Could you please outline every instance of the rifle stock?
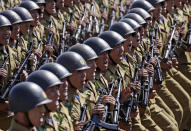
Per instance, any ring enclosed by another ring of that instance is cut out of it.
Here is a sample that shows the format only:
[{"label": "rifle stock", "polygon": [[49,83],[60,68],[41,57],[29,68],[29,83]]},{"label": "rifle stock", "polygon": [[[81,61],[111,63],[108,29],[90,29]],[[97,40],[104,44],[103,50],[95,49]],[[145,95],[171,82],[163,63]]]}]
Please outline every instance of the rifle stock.
[{"label": "rifle stock", "polygon": [[16,83],[19,78],[20,75],[24,69],[26,64],[27,64],[29,58],[32,53],[33,45],[35,43],[32,42],[29,50],[27,54],[25,59],[23,60],[21,65],[20,68],[19,68],[11,79],[12,80],[9,80],[7,87],[4,92],[0,99],[3,100],[7,100],[7,99],[9,92]]}]

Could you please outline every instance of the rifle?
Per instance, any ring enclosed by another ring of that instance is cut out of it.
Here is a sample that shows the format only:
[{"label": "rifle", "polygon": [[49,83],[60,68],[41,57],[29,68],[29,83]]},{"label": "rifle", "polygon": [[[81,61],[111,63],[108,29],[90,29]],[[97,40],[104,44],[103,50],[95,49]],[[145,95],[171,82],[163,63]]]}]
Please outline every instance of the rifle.
[{"label": "rifle", "polygon": [[[125,120],[128,124],[130,120],[130,115],[132,108],[135,112],[137,109],[137,102],[135,96],[135,90],[133,89],[131,89],[130,98],[128,99],[130,99],[128,104],[126,114]],[[133,79],[133,82],[137,82],[136,81],[138,74],[138,66],[136,65]]]},{"label": "rifle", "polygon": [[[161,66],[160,63],[159,58],[156,54],[155,57],[157,61],[157,64],[155,68],[155,70],[157,77],[157,84],[162,84],[163,79],[162,76]],[[155,40],[157,40],[158,36],[158,29],[156,26],[155,31]]]},{"label": "rifle", "polygon": [[[143,100],[142,106],[145,107],[148,105],[149,99],[149,93],[151,89],[152,91],[153,85],[153,76],[149,75],[146,80],[145,83],[146,83],[144,91]],[[153,31],[150,31],[149,33],[150,43],[150,47],[147,60],[150,65],[150,61],[153,56],[154,43],[153,38]]]},{"label": "rifle", "polygon": [[66,28],[66,23],[67,22],[63,21],[63,25],[62,34],[60,46],[61,46],[60,50],[60,54],[64,53],[67,49],[68,47],[67,46],[69,45],[66,45],[65,40],[66,40],[65,36]]},{"label": "rifle", "polygon": [[[10,54],[6,55],[5,54],[4,59],[1,65],[0,64],[0,68],[5,68],[7,60],[9,59],[9,55]],[[1,90],[3,85],[1,84],[0,84],[0,88]],[[0,79],[1,79],[1,78],[0,77]]]},{"label": "rifle", "polygon": [[[88,26],[87,29],[87,33],[91,34],[92,32],[93,18],[93,16],[91,15],[89,17],[89,24],[86,26]],[[94,4],[92,0],[91,7],[91,13],[94,11]]]},{"label": "rifle", "polygon": [[87,104],[84,104],[82,108],[81,106],[81,112],[79,121],[82,122],[80,121],[84,121],[85,113],[86,115]]},{"label": "rifle", "polygon": [[[98,20],[96,16],[94,16],[95,28],[96,35],[97,34],[99,34],[99,25],[100,27]],[[94,9],[94,13],[95,11],[95,5],[93,3]]]},{"label": "rifle", "polygon": [[[110,26],[111,24],[112,26],[116,18],[116,12],[114,8],[112,11],[111,20]],[[115,9],[116,5],[116,0],[114,0],[113,8],[114,7]]]},{"label": "rifle", "polygon": [[[106,104],[105,107],[105,111],[103,117],[103,121],[105,122],[107,118],[108,114],[109,106],[109,104]],[[110,90],[108,94],[108,95],[112,95],[112,93],[115,85],[114,81],[113,83],[112,81]]]},{"label": "rifle", "polygon": [[[48,63],[49,63],[49,52],[46,50],[44,54],[44,56],[42,60],[43,62],[43,64]],[[52,45],[52,43],[54,32],[52,31],[50,31],[48,35],[48,38],[47,45]],[[53,27],[53,24],[51,19],[50,23],[50,27]]]},{"label": "rifle", "polygon": [[32,53],[32,49],[33,49],[34,42],[32,42],[29,50],[26,55],[25,59],[23,60],[21,65],[20,68],[19,68],[11,79],[12,80],[9,80],[7,87],[0,99],[2,100],[6,100],[8,96],[9,92],[16,83],[19,78],[19,77],[23,70],[24,70],[29,58]]},{"label": "rifle", "polygon": [[[78,28],[75,34],[75,40],[78,41],[78,38],[82,31],[82,26],[83,25],[79,24]],[[84,21],[86,15],[87,9],[86,10],[86,5],[84,3],[84,12],[83,12],[81,21]]]},{"label": "rifle", "polygon": [[[101,22],[100,35],[105,29],[105,21],[104,17],[102,17]],[[106,13],[106,6],[104,4],[104,12],[102,13]]]},{"label": "rifle", "polygon": [[[182,34],[180,33],[179,32],[176,43],[175,45],[172,45],[172,47],[170,51],[169,56],[171,58],[175,55],[177,57],[178,57],[178,53],[176,51],[177,47],[179,47],[179,46],[183,48],[185,50],[188,48],[182,43],[181,42]],[[181,28],[183,28],[186,22],[184,22],[186,21],[182,22]]]},{"label": "rifle", "polygon": [[[70,40],[73,40],[73,32],[70,28],[68,31],[67,29],[68,38],[66,43],[67,45],[67,49],[69,47],[68,44],[69,46]],[[75,10],[73,8],[73,10],[70,14],[70,19],[69,24],[72,25],[73,18],[74,16]],[[66,51],[66,50],[65,49],[65,51]]]},{"label": "rifle", "polygon": [[113,120],[114,124],[118,124],[119,115],[120,111],[120,105],[121,107],[120,103],[120,99],[122,84],[122,79],[120,76],[118,79],[118,92],[116,96],[116,102],[113,112]]},{"label": "rifle", "polygon": [[123,10],[123,5],[122,0],[120,0],[120,4],[119,9],[120,7],[119,17],[120,15],[119,20],[123,18],[123,12],[120,10]]},{"label": "rifle", "polygon": [[[86,123],[83,128],[82,131],[88,131],[86,130],[90,131],[94,131],[95,127],[97,130],[101,130],[99,128],[101,127],[102,128],[110,130],[115,130],[117,131],[118,129],[118,125],[113,124],[109,124],[104,122],[100,120],[99,121],[99,117],[98,114],[93,114],[90,121],[86,122]],[[100,95],[96,103],[97,104],[103,103],[102,102],[103,97],[106,92],[107,91],[103,88],[102,88],[98,91],[100,91]]]},{"label": "rifle", "polygon": [[10,54],[6,55],[5,54],[4,59],[0,67],[1,68],[5,68],[7,60],[9,59],[9,55]]},{"label": "rifle", "polygon": [[[141,85],[141,89],[137,94],[137,102],[141,104],[142,107],[142,103],[139,102],[141,102],[140,97],[141,97],[141,93],[143,94],[145,93],[142,93],[144,91],[143,86],[143,78],[141,75],[139,78],[139,82]],[[142,61],[141,64],[140,69],[143,69],[145,65],[146,54],[145,56],[145,53],[142,57]]]},{"label": "rifle", "polygon": [[[38,58],[37,60],[37,55],[35,53],[34,58],[33,70],[34,72],[37,68]],[[37,50],[39,50],[41,45],[42,45],[42,40],[40,39],[38,43]]]},{"label": "rifle", "polygon": [[191,21],[189,24],[189,28],[187,36],[187,45],[190,46],[191,46]]},{"label": "rifle", "polygon": [[176,26],[176,21],[174,21],[174,25],[172,26],[172,30],[173,29],[168,43],[166,47],[163,59],[164,62],[167,62],[170,57],[170,50],[171,52],[173,38],[175,34]]}]

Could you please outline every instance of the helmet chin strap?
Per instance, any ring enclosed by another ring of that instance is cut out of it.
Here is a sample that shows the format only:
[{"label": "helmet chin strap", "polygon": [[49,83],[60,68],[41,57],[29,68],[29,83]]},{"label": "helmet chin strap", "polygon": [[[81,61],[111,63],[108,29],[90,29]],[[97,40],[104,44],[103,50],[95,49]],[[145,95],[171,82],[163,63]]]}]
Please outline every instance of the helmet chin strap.
[{"label": "helmet chin strap", "polygon": [[29,116],[28,112],[25,112],[25,115],[29,125],[29,127],[33,127],[33,125],[29,117]]},{"label": "helmet chin strap", "polygon": [[109,53],[109,57],[111,61],[114,65],[117,65],[116,61],[115,63],[114,61],[110,55]]},{"label": "helmet chin strap", "polygon": [[67,78],[67,80],[69,84],[72,88],[76,89],[72,84],[69,78]]}]

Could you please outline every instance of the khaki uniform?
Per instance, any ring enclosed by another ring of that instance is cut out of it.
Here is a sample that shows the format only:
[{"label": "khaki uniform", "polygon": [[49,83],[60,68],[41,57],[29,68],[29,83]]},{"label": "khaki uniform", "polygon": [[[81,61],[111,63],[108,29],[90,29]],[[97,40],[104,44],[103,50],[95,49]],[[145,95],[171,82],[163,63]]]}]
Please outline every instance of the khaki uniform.
[{"label": "khaki uniform", "polygon": [[21,2],[21,0],[4,0],[5,4],[4,3],[5,9],[10,9],[15,7],[13,6],[20,4]]},{"label": "khaki uniform", "polygon": [[[41,22],[42,26],[43,24],[44,26],[45,33],[50,26],[51,20],[52,22],[53,30],[54,34],[53,39],[54,37],[53,42],[53,44],[55,55],[59,55],[60,49],[59,51],[60,45],[60,34],[58,29],[60,29],[62,28],[57,26],[59,26],[58,23],[58,22],[56,18],[56,17],[48,15],[50,14],[45,13],[44,18]],[[48,34],[44,33],[44,41],[46,41],[47,43],[48,38]]]},{"label": "khaki uniform", "polygon": [[60,111],[55,114],[55,117],[59,124],[59,130],[70,131],[74,131],[73,125],[73,121],[70,116],[68,109],[62,102],[60,105],[61,106]]},{"label": "khaki uniform", "polygon": [[170,118],[172,117],[165,112],[165,111],[155,104],[155,102],[156,104],[155,99],[150,99],[149,102],[149,106],[151,113],[151,117],[156,123],[163,131],[178,131],[179,129],[177,123],[173,123],[175,122],[171,120],[174,118]]},{"label": "khaki uniform", "polygon": [[58,124],[59,124],[55,117],[56,116],[56,112],[52,112],[48,115],[50,115],[50,118],[46,118],[45,121],[45,122],[39,129],[38,127],[38,131],[44,130],[49,131],[59,131],[59,129]]},{"label": "khaki uniform", "polygon": [[4,10],[5,10],[4,3],[4,1],[1,1],[0,6],[0,12]]},{"label": "khaki uniform", "polygon": [[32,131],[37,131],[37,129],[35,127],[31,129],[27,128],[22,125],[18,123],[13,119],[12,118],[10,129],[9,127],[9,131],[29,131],[34,130]]},{"label": "khaki uniform", "polygon": [[[82,106],[83,108],[83,105],[88,103],[88,99],[86,95],[81,93],[78,91],[76,95],[72,94],[69,90],[70,97],[69,95],[69,101],[67,105],[66,106],[68,107],[69,111],[69,113],[71,117],[74,121],[78,121],[80,120],[81,108]],[[90,111],[89,109],[91,108],[87,107],[86,114],[84,120],[85,121],[90,120]]]}]

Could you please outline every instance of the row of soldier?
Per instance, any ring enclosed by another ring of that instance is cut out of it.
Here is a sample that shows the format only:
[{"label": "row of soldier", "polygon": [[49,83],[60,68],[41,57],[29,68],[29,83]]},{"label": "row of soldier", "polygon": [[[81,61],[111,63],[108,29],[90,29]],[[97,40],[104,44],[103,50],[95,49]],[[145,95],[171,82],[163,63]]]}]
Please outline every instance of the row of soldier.
[{"label": "row of soldier", "polygon": [[[107,1],[102,2],[98,1],[87,1],[37,0],[31,1],[25,0],[12,9],[2,11],[0,14],[1,23],[0,28],[1,58],[2,64],[0,72],[2,82],[1,93],[1,130],[7,130],[11,123],[10,130],[29,130],[36,126],[35,130],[91,130],[103,128],[110,130],[148,130],[160,131],[190,130],[190,124],[191,114],[190,89],[191,85],[190,48],[189,44],[190,38],[189,30],[190,12],[190,2],[186,0],[138,0],[131,3],[130,9],[125,11],[125,1],[113,1],[108,7]],[[14,86],[19,81],[26,81],[18,84]],[[8,112],[9,110],[15,113],[14,115]],[[109,31],[103,31],[108,28]],[[84,44],[75,44],[79,42]],[[9,93],[9,102],[7,100]],[[13,117],[12,122],[9,120]]]}]

